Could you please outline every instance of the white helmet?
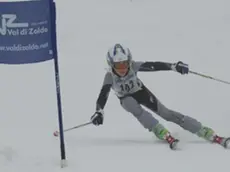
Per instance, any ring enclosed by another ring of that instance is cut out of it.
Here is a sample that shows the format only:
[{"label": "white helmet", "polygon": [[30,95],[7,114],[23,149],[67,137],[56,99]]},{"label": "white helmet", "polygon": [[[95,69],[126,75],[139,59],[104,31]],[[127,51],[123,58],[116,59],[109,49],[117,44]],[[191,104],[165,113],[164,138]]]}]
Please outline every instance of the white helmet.
[{"label": "white helmet", "polygon": [[128,63],[128,67],[130,67],[132,61],[132,57],[131,53],[129,49],[125,47],[120,44],[115,44],[113,47],[108,50],[106,58],[107,60],[108,65],[112,68],[116,68],[115,64],[121,62],[126,62]]}]

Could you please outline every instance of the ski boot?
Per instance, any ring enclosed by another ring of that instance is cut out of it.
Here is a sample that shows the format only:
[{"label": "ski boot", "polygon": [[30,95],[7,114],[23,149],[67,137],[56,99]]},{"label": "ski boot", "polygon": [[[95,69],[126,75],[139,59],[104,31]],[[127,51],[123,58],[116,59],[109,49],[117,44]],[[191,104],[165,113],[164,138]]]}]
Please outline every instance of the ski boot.
[{"label": "ski boot", "polygon": [[179,141],[179,140],[174,138],[164,126],[160,124],[157,124],[153,130],[154,133],[158,139],[167,141],[167,142],[169,145],[170,149],[175,150],[177,148],[177,144]]},{"label": "ski boot", "polygon": [[198,136],[203,138],[208,141],[212,143],[216,143],[224,147],[224,148],[228,148],[230,143],[230,137],[227,138],[219,136],[216,134],[215,133],[211,128],[206,127],[202,127],[202,128],[197,134]]}]

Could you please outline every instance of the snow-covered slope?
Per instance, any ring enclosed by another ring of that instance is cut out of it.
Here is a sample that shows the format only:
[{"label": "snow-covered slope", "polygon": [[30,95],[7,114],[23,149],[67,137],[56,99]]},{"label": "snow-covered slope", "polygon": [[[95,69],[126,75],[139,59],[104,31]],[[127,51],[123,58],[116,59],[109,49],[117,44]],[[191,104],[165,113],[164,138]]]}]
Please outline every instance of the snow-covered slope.
[{"label": "snow-covered slope", "polygon": [[[63,108],[64,124],[65,129],[88,121],[95,110],[95,103],[101,87],[106,67],[105,55],[108,48],[119,41],[130,48],[135,60],[163,61],[174,62],[181,60],[189,64],[191,70],[207,74],[225,80],[230,80],[229,73],[230,20],[229,1],[225,0],[195,0],[191,1],[175,0],[167,0],[163,1],[155,0],[79,0],[71,1],[57,0],[58,45],[60,64],[60,76]],[[180,151],[171,151],[166,144],[160,144],[155,137],[141,126],[136,119],[122,109],[115,95],[111,92],[105,108],[105,118],[104,125],[99,127],[89,126],[65,133],[66,151],[69,166],[60,170],[60,151],[58,138],[53,137],[52,132],[58,128],[53,61],[43,63],[19,66],[9,66],[1,65],[0,70],[1,83],[0,88],[0,172],[44,172],[71,171],[86,172],[92,171],[105,172],[130,171],[134,172],[145,171],[165,171],[190,172],[228,170],[228,158],[230,152],[217,145],[210,144],[183,130],[174,124],[161,120],[183,143]],[[205,124],[215,129],[220,135],[229,136],[230,132],[229,122],[230,118],[229,101],[230,95],[229,86],[212,80],[192,75],[183,76],[174,72],[156,72],[154,73],[138,73],[141,79],[166,106],[196,118]]]}]

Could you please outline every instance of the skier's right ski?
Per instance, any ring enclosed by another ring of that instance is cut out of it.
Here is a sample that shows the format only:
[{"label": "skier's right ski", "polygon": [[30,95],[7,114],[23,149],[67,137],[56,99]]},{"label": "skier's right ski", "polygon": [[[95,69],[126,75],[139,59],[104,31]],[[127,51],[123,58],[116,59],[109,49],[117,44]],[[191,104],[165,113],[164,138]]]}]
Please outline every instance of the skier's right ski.
[{"label": "skier's right ski", "polygon": [[175,150],[178,148],[178,144],[179,140],[177,139],[176,139],[170,135],[168,136],[167,136],[166,140],[169,144],[170,149]]},{"label": "skier's right ski", "polygon": [[222,146],[227,149],[228,148],[230,148],[230,137],[224,138],[226,137],[215,136],[213,142],[218,144]]},{"label": "skier's right ski", "polygon": [[179,140],[177,139],[176,139],[170,144],[170,148],[173,150],[179,149],[178,148],[178,144]]}]

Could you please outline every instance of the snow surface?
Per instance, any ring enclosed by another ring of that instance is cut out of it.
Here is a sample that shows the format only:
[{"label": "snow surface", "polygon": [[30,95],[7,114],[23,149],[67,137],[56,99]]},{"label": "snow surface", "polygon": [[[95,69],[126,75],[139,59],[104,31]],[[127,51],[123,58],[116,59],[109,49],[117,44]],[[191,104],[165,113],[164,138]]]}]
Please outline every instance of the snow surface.
[{"label": "snow surface", "polygon": [[[1,83],[0,88],[0,172],[88,172],[92,171],[105,172],[141,172],[152,171],[201,172],[228,171],[230,151],[219,146],[210,144],[177,126],[159,118],[154,114],[171,132],[181,139],[182,146],[180,151],[171,151],[166,144],[161,144],[153,135],[143,128],[133,116],[122,109],[115,95],[112,91],[105,108],[105,118],[104,125],[97,127],[91,125],[65,133],[66,153],[68,161],[68,167],[60,169],[60,156],[59,139],[51,135],[58,127],[58,121],[54,74],[52,60],[40,64],[17,66],[1,65],[0,70]],[[122,43],[130,48],[135,60],[163,61],[174,62],[181,60],[189,64],[191,70],[204,73],[225,80],[230,80],[229,74],[230,40],[230,0],[195,0],[191,1],[177,0],[78,0],[71,1],[63,0],[57,0],[58,45],[60,64],[60,78],[62,95],[64,126],[66,128],[87,122],[95,109],[95,103],[101,87],[106,67],[105,56],[107,49],[117,42]],[[190,74],[186,76],[173,72],[156,72],[154,73],[139,73],[140,78],[167,107],[176,110],[200,120],[205,125],[212,127],[219,135],[230,136],[229,86],[215,81]]]}]

